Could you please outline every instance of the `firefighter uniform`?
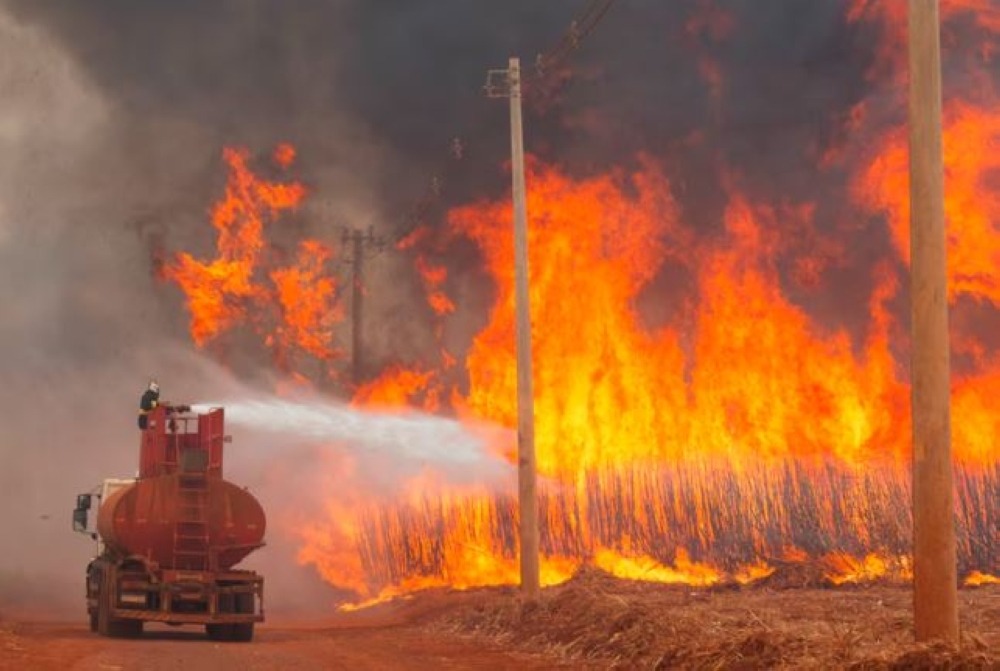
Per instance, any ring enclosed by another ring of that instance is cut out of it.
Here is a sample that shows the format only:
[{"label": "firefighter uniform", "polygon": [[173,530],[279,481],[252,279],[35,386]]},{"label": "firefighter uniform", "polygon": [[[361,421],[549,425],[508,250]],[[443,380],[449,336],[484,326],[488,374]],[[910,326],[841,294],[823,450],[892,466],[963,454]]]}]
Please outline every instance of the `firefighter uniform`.
[{"label": "firefighter uniform", "polygon": [[151,411],[158,406],[159,400],[159,388],[155,383],[151,383],[149,388],[143,394],[139,403],[138,426],[142,431],[148,428],[148,418],[147,413]]}]

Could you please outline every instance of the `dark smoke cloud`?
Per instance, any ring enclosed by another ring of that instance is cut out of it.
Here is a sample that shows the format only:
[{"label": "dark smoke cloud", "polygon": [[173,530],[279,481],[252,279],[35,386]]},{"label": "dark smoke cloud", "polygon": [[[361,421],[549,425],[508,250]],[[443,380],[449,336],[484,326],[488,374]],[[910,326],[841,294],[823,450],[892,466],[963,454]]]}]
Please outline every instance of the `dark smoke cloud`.
[{"label": "dark smoke cloud", "polygon": [[[554,46],[587,3],[569,0],[548,3],[445,0],[429,3],[397,2],[245,0],[213,3],[97,0],[86,4],[7,0],[13,12],[51,32],[117,107],[132,118],[180,118],[214,133],[216,141],[265,143],[284,138],[300,141],[304,152],[322,154],[317,165],[345,159],[352,151],[331,146],[321,124],[347,115],[391,149],[392,162],[402,161],[402,168],[386,170],[377,195],[399,203],[397,191],[413,191],[413,167],[436,167],[452,137],[478,125],[469,118],[486,117],[481,135],[469,138],[481,168],[494,169],[505,145],[503,104],[485,101],[479,91],[487,68],[504,67],[508,55],[520,55],[528,68],[536,54]],[[543,146],[552,158],[580,163],[622,159],[640,148],[662,154],[692,132],[704,128],[710,101],[696,61],[701,53],[717,59],[725,78],[723,111],[713,129],[726,159],[741,168],[784,160],[783,173],[798,174],[795,153],[808,146],[829,120],[868,93],[864,77],[875,43],[873,30],[846,26],[843,3],[833,0],[816,2],[731,0],[712,3],[636,0],[618,3],[573,58],[579,76],[563,94],[554,115],[528,127],[533,146]],[[733,29],[718,37],[687,30],[689,20],[710,11],[731,14]],[[566,119],[590,108],[603,124],[554,135]],[[337,143],[350,138],[332,133]]]}]

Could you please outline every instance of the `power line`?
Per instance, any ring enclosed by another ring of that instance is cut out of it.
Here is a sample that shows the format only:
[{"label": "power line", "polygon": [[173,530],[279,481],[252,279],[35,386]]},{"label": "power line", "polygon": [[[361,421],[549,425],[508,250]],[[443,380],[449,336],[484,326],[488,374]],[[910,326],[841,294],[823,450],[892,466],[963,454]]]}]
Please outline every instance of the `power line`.
[{"label": "power line", "polygon": [[572,21],[567,31],[557,45],[546,53],[538,55],[535,62],[535,72],[530,76],[524,78],[524,84],[530,84],[535,83],[546,78],[554,69],[567,60],[569,56],[579,48],[582,43],[595,29],[613,5],[616,0],[591,0],[579,17]]},{"label": "power line", "polygon": [[[594,31],[617,0],[590,0],[583,10],[572,22],[554,47],[536,56],[533,73],[522,78],[525,98],[544,91],[544,85],[549,82],[572,55]],[[474,135],[476,130],[485,127],[492,119],[480,116],[471,132],[454,135],[448,143],[448,158],[439,170],[434,172],[423,193],[406,214],[398,227],[401,231],[395,238],[396,243],[406,238],[416,228],[424,224],[432,208],[440,201],[449,182],[447,177],[463,159],[467,150],[466,139]],[[489,82],[485,88],[488,95],[500,91],[489,91]]]}]

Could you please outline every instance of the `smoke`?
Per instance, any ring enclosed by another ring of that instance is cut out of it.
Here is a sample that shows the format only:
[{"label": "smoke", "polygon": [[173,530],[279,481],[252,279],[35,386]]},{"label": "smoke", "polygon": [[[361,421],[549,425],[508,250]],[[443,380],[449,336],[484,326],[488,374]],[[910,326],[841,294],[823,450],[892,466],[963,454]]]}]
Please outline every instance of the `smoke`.
[{"label": "smoke", "polygon": [[[389,244],[416,223],[440,226],[444,206],[505,192],[509,182],[500,167],[507,153],[506,106],[481,94],[487,68],[503,67],[509,55],[519,55],[529,71],[535,55],[557,44],[587,3],[576,0],[467,3],[459,0],[426,3],[229,0],[215,3],[95,0],[84,4],[5,0],[10,12],[45,35],[84,76],[114,125],[103,139],[87,138],[102,155],[94,174],[129,184],[105,199],[94,197],[93,228],[117,238],[132,234],[148,258],[150,245],[205,253],[213,242],[204,214],[223,180],[218,150],[230,143],[265,152],[281,140],[300,148],[295,173],[312,191],[299,220],[304,232],[338,245],[343,227],[375,228]],[[884,37],[873,24],[848,22],[843,1],[694,0],[667,3],[639,0],[617,3],[572,57],[574,78],[546,98],[545,114],[530,102],[526,124],[528,150],[575,173],[604,171],[642,152],[664,163],[685,223],[707,238],[719,233],[728,189],[735,186],[765,203],[814,203],[818,246],[855,223],[858,215],[845,204],[846,170],[819,168],[820,156],[832,145],[845,142],[842,122],[860,102],[875,96],[891,99],[885,82],[868,77]],[[434,360],[441,345],[409,257],[387,252],[366,259],[365,373],[373,375],[390,363]],[[824,266],[825,282],[805,287],[786,272],[790,296],[826,324],[863,326],[872,266],[892,252],[883,230],[871,226],[864,243]],[[448,320],[443,343],[458,359],[483,324],[492,293],[473,246],[453,245],[447,251],[448,289],[460,304],[459,316]],[[640,305],[678,304],[678,268],[668,262],[640,301]],[[176,293],[149,293],[165,323],[159,331],[182,337]],[[434,176],[441,178],[444,196],[420,223],[407,216]],[[447,153],[454,138],[464,147],[460,161]],[[337,334],[340,343],[351,340],[345,323]],[[114,175],[105,167],[111,155],[118,165]],[[108,255],[121,264],[121,248]],[[139,256],[130,272],[141,273]]]},{"label": "smoke", "polygon": [[[291,32],[284,47],[288,59],[270,79],[290,83],[288,97],[258,88],[258,75],[245,56],[259,45],[228,21],[217,23],[203,37],[197,60],[182,42],[134,44],[146,58],[122,59],[118,39],[96,15],[69,17],[53,5],[0,3],[0,86],[5,91],[0,113],[0,307],[0,525],[0,616],[49,615],[82,616],[82,576],[94,545],[69,529],[75,494],[91,490],[105,478],[133,475],[139,454],[134,409],[149,376],[157,376],[168,399],[247,398],[255,391],[190,347],[180,297],[155,282],[150,256],[159,241],[196,250],[211,243],[205,212],[224,178],[218,155],[223,145],[243,143],[266,151],[279,139],[307,145],[301,161],[314,191],[324,193],[337,207],[309,219],[316,234],[343,216],[348,221],[375,217],[379,209],[374,189],[381,151],[364,126],[338,110],[334,94],[335,54],[296,56]],[[298,568],[294,530],[285,521],[295,510],[315,510],[336,486],[314,474],[328,465],[331,474],[350,460],[342,454],[322,454],[314,444],[291,444],[272,434],[269,445],[255,443],[250,433],[245,451],[235,448],[228,463],[233,481],[252,487],[270,516],[269,546],[246,562],[269,576],[272,613],[330,609],[331,597],[310,568]],[[392,486],[392,455],[387,452],[355,469],[351,486]],[[266,361],[242,371],[265,388],[273,388]],[[155,33],[170,24],[143,13],[140,23]],[[174,38],[201,24],[194,21],[175,25]],[[364,472],[379,473],[379,482],[365,484]],[[268,18],[243,16],[244,28]],[[205,63],[215,63],[216,70],[194,76]]]},{"label": "smoke", "polygon": [[[116,138],[133,152],[129,162],[143,184],[142,220],[174,249],[203,250],[210,242],[202,213],[219,184],[218,150],[222,144],[244,144],[260,152],[285,139],[300,147],[300,172],[315,193],[304,219],[313,234],[338,242],[341,226],[375,227],[390,243],[413,223],[406,215],[436,174],[443,179],[444,205],[504,192],[508,182],[499,167],[507,153],[505,105],[481,95],[487,68],[503,67],[509,55],[520,55],[529,70],[536,54],[555,46],[587,3],[576,0],[543,3],[445,0],[433,3],[229,1],[213,3],[97,0],[83,4],[6,0],[13,13],[44,28],[87,74],[115,110]],[[877,45],[872,31],[846,24],[843,2],[726,0],[667,3],[643,0],[617,4],[573,57],[575,79],[552,95],[545,116],[530,108],[526,125],[528,149],[575,172],[602,171],[643,151],[665,161],[687,223],[709,235],[720,228],[724,170],[743,176],[760,199],[830,200],[832,210],[819,209],[819,220],[836,220],[838,199],[821,195],[843,190],[843,175],[817,173],[815,157],[827,128],[872,91],[865,76]],[[438,348],[412,267],[405,256],[386,253],[369,258],[366,276],[369,299],[365,328],[367,371],[372,374],[389,362],[423,360]],[[458,357],[481,324],[490,290],[468,288],[483,285],[480,260],[472,248],[449,249],[452,289],[468,294],[474,316],[449,323],[448,345]],[[669,296],[671,267],[652,286],[650,303]],[[455,137],[463,145],[462,160],[449,159],[448,148]],[[439,224],[442,208],[435,208],[424,223]],[[852,299],[836,307],[846,312],[865,302]],[[706,80],[713,65],[722,76],[717,85]],[[868,276],[848,267],[844,279]]]}]

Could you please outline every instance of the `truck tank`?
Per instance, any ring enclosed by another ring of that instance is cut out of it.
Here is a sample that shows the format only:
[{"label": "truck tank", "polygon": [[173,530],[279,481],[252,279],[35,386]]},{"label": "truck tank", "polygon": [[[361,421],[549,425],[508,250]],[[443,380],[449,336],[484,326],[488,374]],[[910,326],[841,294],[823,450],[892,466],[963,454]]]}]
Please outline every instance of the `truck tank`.
[{"label": "truck tank", "polygon": [[[166,569],[182,569],[203,568],[196,552],[206,547],[212,556],[208,558],[215,569],[226,570],[237,564],[261,544],[265,529],[265,516],[262,507],[250,493],[221,478],[207,478],[201,483],[176,473],[146,478],[117,491],[102,503],[97,519],[97,530],[108,547],[124,556],[140,555]],[[204,498],[204,519],[191,520],[185,512],[198,510],[198,498]],[[204,484],[202,489],[190,487],[196,484]]]},{"label": "truck tank", "polygon": [[96,528],[109,550],[122,557],[141,557],[162,569],[193,570],[228,570],[262,544],[266,523],[263,508],[250,493],[223,479],[224,411],[218,407],[205,413],[191,413],[187,406],[156,408],[148,417],[149,429],[141,432],[139,473],[136,482],[117,491],[103,501],[98,513]]}]

